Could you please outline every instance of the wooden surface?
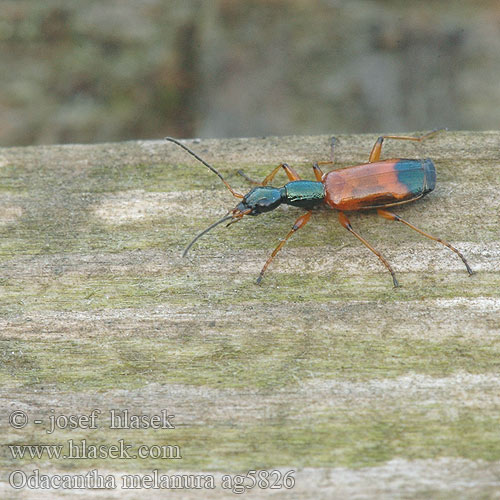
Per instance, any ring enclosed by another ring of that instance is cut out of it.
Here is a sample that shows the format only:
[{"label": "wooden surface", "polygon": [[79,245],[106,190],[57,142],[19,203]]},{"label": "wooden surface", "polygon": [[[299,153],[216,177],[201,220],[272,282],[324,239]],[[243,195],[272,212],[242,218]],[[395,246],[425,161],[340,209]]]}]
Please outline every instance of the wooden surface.
[{"label": "wooden surface", "polygon": [[[1,431],[3,444],[67,444],[69,439],[95,444],[178,445],[183,459],[14,460],[8,447],[1,446],[1,498],[69,498],[70,491],[13,490],[6,483],[9,473],[16,469],[51,474],[79,474],[93,469],[119,477],[122,473],[213,474],[218,482],[223,474],[259,469],[295,470],[296,486],[290,490],[253,489],[245,495],[257,498],[373,498],[499,498],[500,486],[500,194],[500,132],[445,133],[421,145],[391,141],[384,146],[383,157],[433,157],[439,174],[435,192],[395,212],[421,228],[450,241],[465,254],[476,274],[469,278],[457,255],[407,228],[369,213],[351,215],[351,223],[392,263],[402,287],[393,290],[390,275],[375,256],[339,225],[335,212],[322,210],[285,246],[258,287],[254,281],[269,254],[301,212],[288,206],[225,228],[221,226],[199,241],[186,259],[180,253],[193,236],[236,204],[216,176],[173,144],[158,141],[0,149]],[[328,160],[329,136],[189,141],[191,147],[221,170],[231,184],[245,192],[249,185],[235,173],[239,167],[253,178],[262,178],[277,164],[286,160],[305,178],[313,179],[311,161]],[[175,429],[109,429],[109,409],[128,409],[131,414],[156,415],[163,409],[174,415]],[[338,136],[337,166],[366,162],[376,136]],[[51,415],[88,415],[94,408],[102,411],[97,429],[59,429],[47,435]],[[176,490],[175,498],[229,498],[235,495],[219,486],[214,490]],[[139,491],[92,490],[84,498],[137,498]],[[8,420],[13,411],[24,411],[30,420],[25,428],[13,429]],[[166,498],[167,490],[147,490],[147,498]]]}]

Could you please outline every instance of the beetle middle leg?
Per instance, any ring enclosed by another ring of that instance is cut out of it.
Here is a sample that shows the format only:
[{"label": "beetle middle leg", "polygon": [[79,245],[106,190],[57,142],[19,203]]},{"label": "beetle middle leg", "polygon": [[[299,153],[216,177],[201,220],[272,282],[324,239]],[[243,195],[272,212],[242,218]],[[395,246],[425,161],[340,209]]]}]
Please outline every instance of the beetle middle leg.
[{"label": "beetle middle leg", "polygon": [[322,161],[313,163],[313,170],[315,175],[316,181],[321,182],[323,177],[323,173],[319,166],[320,165],[332,165],[335,163],[334,158],[334,152],[337,141],[336,137],[332,136],[331,140],[330,157],[330,161]]},{"label": "beetle middle leg", "polygon": [[385,139],[389,139],[404,140],[412,141],[421,142],[432,137],[442,131],[447,129],[436,129],[423,135],[419,137],[405,136],[398,136],[390,135],[380,136],[375,143],[370,154],[369,159],[369,163],[376,162],[380,160],[381,152],[383,143]]},{"label": "beetle middle leg", "polygon": [[447,247],[458,255],[466,266],[467,271],[470,276],[473,272],[465,258],[460,251],[447,242],[439,238],[432,236],[416,227],[395,214],[386,210],[378,209],[377,212],[379,215],[387,219],[400,222],[406,225],[420,234],[430,239],[440,243]]},{"label": "beetle middle leg", "polygon": [[375,249],[359,234],[355,231],[353,229],[348,218],[343,212],[339,212],[339,220],[343,227],[345,228],[355,236],[370,250],[376,255],[390,272],[393,280],[394,287],[399,287],[398,281],[392,268],[385,258]]},{"label": "beetle middle leg", "polygon": [[285,244],[288,239],[298,230],[306,225],[310,218],[312,211],[308,211],[297,219],[294,224],[292,228],[283,240],[282,239],[264,265],[257,280],[257,284],[260,284],[264,274],[270,263]]}]

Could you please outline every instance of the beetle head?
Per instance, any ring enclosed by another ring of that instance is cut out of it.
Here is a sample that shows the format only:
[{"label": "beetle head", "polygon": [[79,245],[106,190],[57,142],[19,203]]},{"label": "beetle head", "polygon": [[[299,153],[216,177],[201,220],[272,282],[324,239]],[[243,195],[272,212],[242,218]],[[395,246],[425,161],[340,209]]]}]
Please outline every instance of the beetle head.
[{"label": "beetle head", "polygon": [[167,136],[165,139],[179,146],[218,176],[224,184],[235,197],[242,200],[236,207],[196,236],[186,248],[182,254],[185,256],[194,243],[202,236],[221,224],[228,221],[227,226],[239,221],[246,215],[256,215],[273,210],[281,204],[286,195],[285,188],[275,188],[268,186],[258,186],[249,191],[246,195],[242,195],[234,190],[217,170],[204,160],[188,147],[176,139]]},{"label": "beetle head", "polygon": [[233,216],[239,219],[244,215],[250,215],[254,216],[266,212],[271,211],[278,207],[282,202],[284,194],[283,192],[283,188],[276,188],[269,186],[257,186],[248,192],[232,212]]},{"label": "beetle head", "polygon": [[284,195],[284,188],[275,188],[268,186],[259,186],[254,188],[242,197],[242,201],[232,210],[228,212],[225,216],[211,225],[195,237],[182,253],[184,257],[196,241],[202,236],[207,233],[220,224],[227,222],[228,226],[241,220],[246,215],[250,215],[254,216],[266,212],[270,211],[278,207],[282,202]]}]

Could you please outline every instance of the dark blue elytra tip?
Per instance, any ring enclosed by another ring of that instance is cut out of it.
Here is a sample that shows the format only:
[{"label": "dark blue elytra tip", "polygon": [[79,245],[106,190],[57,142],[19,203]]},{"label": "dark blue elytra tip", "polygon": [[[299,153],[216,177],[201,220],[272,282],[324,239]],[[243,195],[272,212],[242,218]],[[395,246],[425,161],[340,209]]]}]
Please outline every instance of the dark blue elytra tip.
[{"label": "dark blue elytra tip", "polygon": [[399,182],[407,186],[409,192],[417,196],[426,194],[435,189],[436,181],[436,171],[432,160],[428,159],[421,160],[407,159],[400,159],[394,166],[394,168],[397,172]]}]

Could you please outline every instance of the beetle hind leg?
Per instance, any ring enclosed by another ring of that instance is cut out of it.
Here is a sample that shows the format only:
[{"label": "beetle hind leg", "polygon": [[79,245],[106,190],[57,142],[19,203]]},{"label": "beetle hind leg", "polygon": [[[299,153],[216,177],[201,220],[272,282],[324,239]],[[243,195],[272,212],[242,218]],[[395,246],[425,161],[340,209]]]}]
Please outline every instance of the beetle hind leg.
[{"label": "beetle hind leg", "polygon": [[397,215],[391,212],[382,209],[378,209],[377,212],[379,215],[389,220],[400,222],[406,225],[420,234],[434,241],[438,242],[447,247],[454,252],[460,257],[464,264],[466,268],[469,275],[471,275],[474,273],[462,253],[446,241],[439,238],[433,236],[421,230],[410,223],[406,221]]},{"label": "beetle hind leg", "polygon": [[343,212],[339,212],[339,220],[342,226],[345,228],[355,236],[370,250],[376,255],[388,270],[392,277],[393,282],[393,286],[396,288],[400,286],[394,271],[386,259],[359,234],[353,229],[348,218]]}]

